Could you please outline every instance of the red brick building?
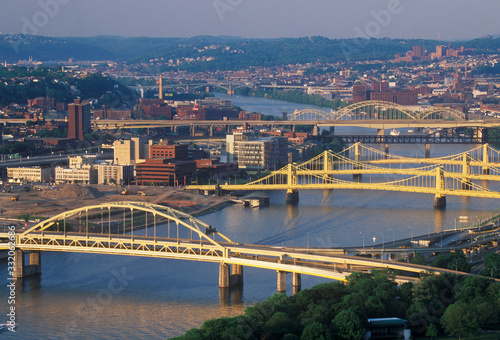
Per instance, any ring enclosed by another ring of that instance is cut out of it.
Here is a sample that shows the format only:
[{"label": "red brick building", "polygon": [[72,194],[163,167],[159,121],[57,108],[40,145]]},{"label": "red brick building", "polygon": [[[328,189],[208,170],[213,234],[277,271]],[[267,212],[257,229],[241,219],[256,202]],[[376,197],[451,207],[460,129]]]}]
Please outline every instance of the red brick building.
[{"label": "red brick building", "polygon": [[140,98],[140,108],[144,111],[145,115],[149,117],[156,118],[163,116],[168,120],[172,120],[172,108],[162,99],[146,99]]},{"label": "red brick building", "polygon": [[196,170],[196,163],[193,161],[178,161],[164,158],[162,159],[147,159],[145,162],[136,164],[136,185],[160,185],[169,186],[186,185],[190,183],[192,177]]},{"label": "red brick building", "polygon": [[104,107],[100,110],[94,110],[93,115],[95,120],[96,119],[100,119],[119,120],[129,120],[132,118],[131,114],[131,110],[121,110],[109,109],[105,107]]},{"label": "red brick building", "polygon": [[74,103],[68,105],[68,133],[67,138],[74,139],[83,140],[85,134],[91,132],[91,108],[89,103],[83,102],[79,99],[75,99]]},{"label": "red brick building", "polygon": [[157,158],[168,158],[178,160],[188,160],[188,144],[175,144],[171,145],[163,144],[157,144],[155,145],[150,145],[150,157],[148,157],[152,159]]}]

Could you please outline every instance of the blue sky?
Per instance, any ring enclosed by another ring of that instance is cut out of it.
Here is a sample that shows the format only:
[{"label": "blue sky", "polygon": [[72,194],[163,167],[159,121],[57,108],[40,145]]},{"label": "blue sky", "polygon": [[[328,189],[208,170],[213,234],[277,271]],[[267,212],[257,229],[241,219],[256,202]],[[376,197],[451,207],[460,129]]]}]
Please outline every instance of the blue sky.
[{"label": "blue sky", "polygon": [[85,36],[108,35],[164,37],[188,37],[200,35],[228,35],[257,38],[296,37],[319,35],[331,38],[347,38],[359,36],[379,38],[417,38],[449,40],[462,40],[500,34],[500,0],[473,1],[469,0],[125,0],[124,0],[2,0],[0,4],[1,14],[0,33],[24,33],[51,36]]}]

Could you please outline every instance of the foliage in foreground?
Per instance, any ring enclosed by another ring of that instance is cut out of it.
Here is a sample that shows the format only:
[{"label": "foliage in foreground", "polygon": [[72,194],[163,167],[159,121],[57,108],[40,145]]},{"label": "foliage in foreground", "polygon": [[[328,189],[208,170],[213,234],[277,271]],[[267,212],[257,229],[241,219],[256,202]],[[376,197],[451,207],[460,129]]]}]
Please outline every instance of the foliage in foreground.
[{"label": "foliage in foreground", "polygon": [[198,329],[189,330],[185,335],[178,338],[182,340],[201,339],[348,339],[363,339],[367,326],[367,318],[388,317],[400,317],[408,320],[414,335],[436,336],[440,334],[446,334],[460,337],[475,334],[480,330],[500,329],[500,283],[487,278],[478,276],[465,278],[452,275],[425,275],[416,283],[406,283],[398,287],[394,280],[393,274],[383,271],[374,271],[370,273],[355,273],[349,276],[347,284],[339,282],[324,283],[289,297],[283,294],[277,294],[260,303],[246,309],[245,314],[237,317],[208,320]]}]

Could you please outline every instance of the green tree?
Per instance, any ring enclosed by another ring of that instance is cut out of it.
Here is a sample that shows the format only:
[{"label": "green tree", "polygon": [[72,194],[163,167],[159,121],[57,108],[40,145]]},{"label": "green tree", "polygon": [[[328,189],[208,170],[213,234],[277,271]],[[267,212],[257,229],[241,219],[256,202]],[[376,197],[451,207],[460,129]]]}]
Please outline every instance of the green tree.
[{"label": "green tree", "polygon": [[293,327],[293,323],[290,319],[288,315],[283,312],[275,312],[269,319],[265,324],[264,328],[266,333],[269,334],[270,338],[282,338],[285,334],[290,333],[290,331]]},{"label": "green tree", "polygon": [[327,328],[322,324],[317,322],[314,322],[304,328],[300,339],[303,340],[328,340],[332,339],[331,335]]},{"label": "green tree", "polygon": [[362,318],[357,313],[355,308],[351,308],[342,311],[336,315],[332,322],[333,331],[337,339],[348,340],[359,340],[363,339],[366,332],[366,327],[364,323]]},{"label": "green tree", "polygon": [[425,265],[425,260],[423,256],[419,253],[417,253],[410,261],[410,263],[415,264],[421,265]]},{"label": "green tree", "polygon": [[431,323],[427,328],[425,334],[426,337],[431,337],[431,340],[439,334],[437,326],[433,323]]},{"label": "green tree", "polygon": [[490,253],[485,256],[484,261],[484,269],[481,273],[481,275],[494,278],[500,278],[500,254],[498,253]]},{"label": "green tree", "polygon": [[454,252],[447,254],[439,254],[436,259],[432,262],[431,266],[436,267],[448,269],[455,270],[468,273],[471,269],[471,264],[467,262],[467,260],[464,253],[460,251],[456,251],[458,252]]},{"label": "green tree", "polygon": [[476,317],[473,312],[465,302],[459,301],[448,307],[441,318],[441,323],[445,331],[449,335],[458,336],[461,340],[463,336],[467,336],[472,335],[479,332],[480,330]]}]

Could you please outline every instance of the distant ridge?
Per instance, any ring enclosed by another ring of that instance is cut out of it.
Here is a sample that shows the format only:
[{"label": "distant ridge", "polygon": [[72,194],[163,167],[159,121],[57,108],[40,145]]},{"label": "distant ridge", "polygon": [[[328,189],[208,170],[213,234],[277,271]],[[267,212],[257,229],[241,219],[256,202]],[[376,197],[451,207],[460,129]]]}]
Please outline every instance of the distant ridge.
[{"label": "distant ridge", "polygon": [[[199,36],[188,38],[175,37],[166,38],[106,36],[86,37],[53,37],[22,35],[0,35],[0,62],[6,61],[12,63],[32,57],[35,61],[48,62],[68,61],[69,57],[79,61],[92,60],[106,60],[136,64],[152,63],[156,60],[172,60],[189,58],[191,61],[175,68],[198,71],[209,69],[239,69],[255,66],[273,66],[300,63],[323,63],[348,62],[360,60],[392,60],[395,54],[404,54],[415,45],[421,45],[429,51],[435,51],[435,45],[450,45],[454,47],[462,46],[475,48],[478,53],[497,53],[500,46],[500,38],[487,37],[466,41],[443,42],[443,41],[415,39],[331,39],[319,36],[292,38],[259,39],[228,36]],[[162,63],[162,69],[168,68]]]}]

